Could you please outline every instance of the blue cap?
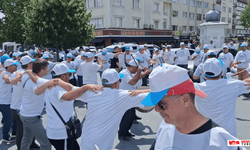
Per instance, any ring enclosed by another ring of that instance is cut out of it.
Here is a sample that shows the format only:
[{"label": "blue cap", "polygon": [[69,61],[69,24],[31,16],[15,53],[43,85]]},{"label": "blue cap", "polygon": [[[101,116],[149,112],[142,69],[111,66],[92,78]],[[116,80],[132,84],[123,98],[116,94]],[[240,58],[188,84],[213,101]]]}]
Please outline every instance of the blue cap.
[{"label": "blue cap", "polygon": [[102,52],[102,55],[106,55],[107,53],[106,52]]},{"label": "blue cap", "polygon": [[7,55],[3,55],[2,57],[1,55],[1,63],[5,62],[8,58],[9,59],[11,58]]},{"label": "blue cap", "polygon": [[203,49],[207,49],[207,47],[203,47]]},{"label": "blue cap", "polygon": [[166,94],[169,90],[169,89],[170,88],[166,89],[160,92],[150,92],[146,97],[141,103],[142,105],[149,106],[153,106],[157,104],[157,103],[161,101],[161,100]]},{"label": "blue cap", "polygon": [[66,57],[71,58],[72,58],[72,54],[70,53],[68,53]]},{"label": "blue cap", "polygon": [[125,49],[125,51],[130,51],[130,47],[128,46],[126,46]]},{"label": "blue cap", "polygon": [[126,76],[124,74],[120,73],[119,74],[120,79],[124,78]]},{"label": "blue cap", "polygon": [[73,73],[77,71],[73,69],[69,69],[68,73]]},{"label": "blue cap", "polygon": [[138,61],[139,61],[142,59],[140,58],[135,59]]}]

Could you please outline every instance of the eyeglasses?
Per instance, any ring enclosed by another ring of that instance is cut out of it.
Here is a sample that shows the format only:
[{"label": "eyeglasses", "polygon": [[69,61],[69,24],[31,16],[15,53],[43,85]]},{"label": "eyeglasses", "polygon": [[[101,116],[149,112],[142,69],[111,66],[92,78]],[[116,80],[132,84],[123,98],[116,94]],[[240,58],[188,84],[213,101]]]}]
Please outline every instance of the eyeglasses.
[{"label": "eyeglasses", "polygon": [[166,104],[164,104],[160,102],[156,104],[161,108],[159,109],[165,110],[166,109],[166,105],[165,107]]},{"label": "eyeglasses", "polygon": [[73,75],[71,74],[73,73],[69,73],[69,76]]}]

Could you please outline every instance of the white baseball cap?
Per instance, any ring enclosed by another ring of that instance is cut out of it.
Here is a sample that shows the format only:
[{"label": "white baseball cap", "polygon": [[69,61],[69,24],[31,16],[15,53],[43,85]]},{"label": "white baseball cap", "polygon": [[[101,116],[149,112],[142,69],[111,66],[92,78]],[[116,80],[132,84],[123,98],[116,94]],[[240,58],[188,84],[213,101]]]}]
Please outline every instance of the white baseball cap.
[{"label": "white baseball cap", "polygon": [[57,76],[68,73],[72,73],[76,71],[73,69],[69,69],[67,65],[63,63],[59,63],[61,64],[56,64],[53,68],[53,70],[55,74],[53,74],[53,76]]},{"label": "white baseball cap", "polygon": [[18,65],[20,63],[16,61],[16,62],[12,59],[7,59],[4,63],[4,67],[7,67],[13,65]]},{"label": "white baseball cap", "polygon": [[128,65],[132,66],[136,66],[137,67],[139,63],[138,62],[137,60],[130,60],[128,63]]},{"label": "white baseball cap", "polygon": [[46,55],[44,52],[43,57],[45,59],[49,59],[49,54],[46,53]]},{"label": "white baseball cap", "polygon": [[213,41],[213,39],[210,39],[210,41]]},{"label": "white baseball cap", "polygon": [[101,78],[102,80],[102,84],[106,84],[108,85],[116,83],[118,80],[123,78],[124,76],[124,74],[119,73],[119,75],[115,69],[106,69],[103,73]]},{"label": "white baseball cap", "polygon": [[223,46],[223,49],[226,48],[228,49],[228,46],[224,45],[226,46]]},{"label": "white baseball cap", "polygon": [[80,55],[82,56],[86,56],[84,55],[87,53],[82,51]]},{"label": "white baseball cap", "polygon": [[162,48],[165,48],[167,46],[163,45],[162,44]]},{"label": "white baseball cap", "polygon": [[35,61],[37,59],[32,59],[31,57],[26,55],[27,56],[22,57],[20,60],[21,65],[26,65],[30,63]]},{"label": "white baseball cap", "polygon": [[143,49],[145,49],[143,48],[145,47],[140,45],[138,48],[138,50]]},{"label": "white baseball cap", "polygon": [[194,50],[199,51],[200,51],[200,48],[198,47]]},{"label": "white baseball cap", "polygon": [[235,43],[231,41],[230,44],[231,44]]},{"label": "white baseball cap", "polygon": [[214,58],[211,58],[207,59],[204,63],[203,67],[203,71],[206,77],[212,78],[215,77],[219,76],[223,70],[223,65],[224,65],[222,61],[220,59]]},{"label": "white baseball cap", "polygon": [[72,54],[70,53],[69,52],[66,56],[66,57],[71,58],[72,58]]},{"label": "white baseball cap", "polygon": [[208,45],[206,43],[203,48],[204,49],[208,49]]},{"label": "white baseball cap", "polygon": [[148,47],[148,45],[146,44],[144,44],[144,47]]},{"label": "white baseball cap", "polygon": [[207,53],[207,56],[216,56],[216,55],[215,51],[211,50],[210,49]]},{"label": "white baseball cap", "polygon": [[107,51],[107,48],[103,48],[102,52],[107,53],[108,49]]},{"label": "white baseball cap", "polygon": [[193,83],[191,79],[189,78],[187,70],[177,66],[173,65],[166,64],[162,64],[154,69],[149,76],[150,90],[151,91],[147,96],[142,102],[142,105],[148,106],[152,106],[155,105],[166,95],[172,96],[173,95],[179,95],[187,93],[193,93],[201,97],[206,97],[205,93],[195,88]]},{"label": "white baseball cap", "polygon": [[247,42],[244,42],[239,46],[242,47],[248,46],[248,43]]},{"label": "white baseball cap", "polygon": [[181,46],[185,45],[185,43],[183,42],[181,42],[180,45]]},{"label": "white baseball cap", "polygon": [[171,45],[167,45],[167,48],[171,48]]},{"label": "white baseball cap", "polygon": [[88,60],[88,58],[92,58],[94,56],[91,52],[87,52],[86,54],[85,52],[85,56]]}]

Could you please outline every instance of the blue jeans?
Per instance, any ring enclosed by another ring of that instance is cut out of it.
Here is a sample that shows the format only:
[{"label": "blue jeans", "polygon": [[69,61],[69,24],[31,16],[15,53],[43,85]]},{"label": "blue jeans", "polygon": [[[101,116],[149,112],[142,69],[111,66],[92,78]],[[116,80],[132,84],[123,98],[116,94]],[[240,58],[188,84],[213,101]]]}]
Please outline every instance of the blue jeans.
[{"label": "blue jeans", "polygon": [[3,139],[7,139],[11,136],[9,134],[11,126],[12,121],[12,117],[10,109],[10,105],[8,105],[0,104],[0,110],[2,114],[3,120],[4,123],[2,133],[3,131]]},{"label": "blue jeans", "polygon": [[83,86],[83,76],[76,75],[78,76],[78,85],[79,87]]}]

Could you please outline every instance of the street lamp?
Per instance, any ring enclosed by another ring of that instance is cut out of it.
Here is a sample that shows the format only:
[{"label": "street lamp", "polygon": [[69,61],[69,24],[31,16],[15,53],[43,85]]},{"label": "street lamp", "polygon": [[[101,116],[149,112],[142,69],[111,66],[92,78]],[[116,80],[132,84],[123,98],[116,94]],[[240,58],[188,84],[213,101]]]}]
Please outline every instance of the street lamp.
[{"label": "street lamp", "polygon": [[[227,20],[229,20],[229,8],[224,2],[223,4],[227,7],[228,11],[228,18],[227,16],[228,19]],[[228,28],[229,24],[228,23],[226,35],[227,33],[228,35],[227,31],[228,33]],[[228,21],[226,22],[230,23]]]}]

